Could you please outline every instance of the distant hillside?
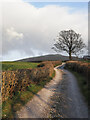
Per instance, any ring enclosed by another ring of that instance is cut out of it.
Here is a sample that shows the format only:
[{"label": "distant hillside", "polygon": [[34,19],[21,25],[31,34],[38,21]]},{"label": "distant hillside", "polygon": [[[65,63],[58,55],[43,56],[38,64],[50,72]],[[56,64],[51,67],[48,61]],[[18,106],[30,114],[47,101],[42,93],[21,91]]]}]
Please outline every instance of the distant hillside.
[{"label": "distant hillside", "polygon": [[[19,60],[17,61],[30,62],[36,62],[49,61],[57,61],[58,60],[65,61],[69,60],[68,56],[63,56],[59,54],[51,54],[47,55],[36,57],[27,58]],[[77,60],[74,56],[73,59],[73,60]]]}]

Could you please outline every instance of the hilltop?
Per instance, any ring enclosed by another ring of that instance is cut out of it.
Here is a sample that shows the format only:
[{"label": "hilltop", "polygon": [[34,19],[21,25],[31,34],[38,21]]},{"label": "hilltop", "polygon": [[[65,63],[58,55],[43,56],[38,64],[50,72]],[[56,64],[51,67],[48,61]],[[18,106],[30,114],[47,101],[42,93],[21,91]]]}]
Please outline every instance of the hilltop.
[{"label": "hilltop", "polygon": [[[16,61],[29,62],[36,62],[49,61],[59,61],[57,60],[65,61],[69,60],[68,56],[64,56],[59,54],[48,54],[50,55],[45,55],[36,57],[32,57],[18,60]],[[72,57],[73,60],[77,60],[77,58],[76,57]]]}]

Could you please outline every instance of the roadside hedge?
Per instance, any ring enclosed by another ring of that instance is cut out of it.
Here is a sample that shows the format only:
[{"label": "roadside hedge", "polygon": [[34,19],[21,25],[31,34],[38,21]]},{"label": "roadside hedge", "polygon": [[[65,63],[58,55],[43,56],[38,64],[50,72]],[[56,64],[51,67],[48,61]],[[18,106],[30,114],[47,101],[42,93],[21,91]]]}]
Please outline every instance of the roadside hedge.
[{"label": "roadside hedge", "polygon": [[76,76],[80,87],[82,92],[86,99],[86,102],[87,100],[89,107],[90,105],[90,89],[89,84],[90,86],[89,78],[90,80],[90,63],[85,62],[81,61],[68,61],[66,64],[66,68],[68,68],[73,71],[74,71],[74,73]]},{"label": "roadside hedge", "polygon": [[[69,61],[67,62],[66,63],[66,67],[70,68],[68,69],[72,69],[72,70],[77,72],[83,75],[87,78],[89,78],[90,76],[90,63],[88,63],[80,61]],[[88,82],[88,81],[87,80],[87,82]]]},{"label": "roadside hedge", "polygon": [[54,69],[53,70],[54,66],[61,64],[61,61],[45,61],[47,62],[43,62],[38,65],[37,68],[31,69],[19,69],[15,71],[6,71],[2,72],[2,85],[1,89],[2,95],[2,101],[5,101],[9,98],[11,98],[16,94],[17,90],[19,93],[19,91],[23,91],[29,86],[30,86],[31,83],[33,83],[37,84],[44,80],[45,80],[51,77],[53,73]]}]

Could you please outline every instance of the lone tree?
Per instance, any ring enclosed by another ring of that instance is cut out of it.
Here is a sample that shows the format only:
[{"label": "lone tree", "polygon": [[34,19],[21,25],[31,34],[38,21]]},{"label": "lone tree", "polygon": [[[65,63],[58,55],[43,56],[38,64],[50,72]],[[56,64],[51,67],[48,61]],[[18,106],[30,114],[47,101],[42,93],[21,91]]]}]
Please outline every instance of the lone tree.
[{"label": "lone tree", "polygon": [[66,30],[62,31],[61,31],[58,36],[56,40],[56,42],[52,48],[53,49],[58,52],[59,50],[59,52],[64,51],[66,51],[69,55],[69,60],[73,59],[72,58],[72,54],[75,54],[76,56],[76,53],[80,52],[82,49],[86,47],[86,46],[83,42],[80,34],[76,33],[76,32],[72,30],[64,31]]}]

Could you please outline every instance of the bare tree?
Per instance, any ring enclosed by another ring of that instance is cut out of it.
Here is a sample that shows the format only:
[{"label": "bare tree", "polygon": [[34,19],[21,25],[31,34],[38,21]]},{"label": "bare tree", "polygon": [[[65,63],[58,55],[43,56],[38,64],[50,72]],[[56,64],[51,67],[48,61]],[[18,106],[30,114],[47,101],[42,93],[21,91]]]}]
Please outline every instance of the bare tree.
[{"label": "bare tree", "polygon": [[56,40],[55,39],[56,42],[52,48],[53,49],[56,51],[62,52],[60,51],[65,51],[69,54],[69,58],[71,61],[72,57],[72,54],[75,54],[79,52],[84,48],[87,46],[83,43],[83,41],[81,35],[72,30],[64,31],[66,30],[62,31],[61,31],[58,36]]}]

